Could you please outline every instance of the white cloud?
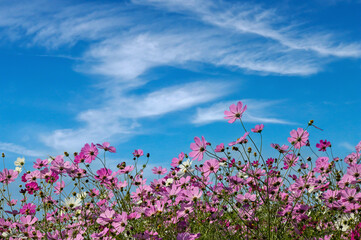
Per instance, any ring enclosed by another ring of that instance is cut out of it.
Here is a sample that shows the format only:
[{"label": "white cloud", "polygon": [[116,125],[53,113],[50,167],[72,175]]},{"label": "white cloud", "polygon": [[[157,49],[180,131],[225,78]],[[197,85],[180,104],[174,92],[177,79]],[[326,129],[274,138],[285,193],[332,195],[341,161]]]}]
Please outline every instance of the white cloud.
[{"label": "white cloud", "polygon": [[[270,108],[280,103],[280,101],[268,101],[260,100],[246,99],[240,101],[245,105],[247,105],[247,109],[242,118],[243,122],[264,123],[287,124],[294,124],[286,120],[281,119],[272,117],[269,117],[271,114]],[[224,119],[224,111],[229,109],[230,104],[235,104],[239,101],[228,101],[226,102],[222,102],[214,104],[209,107],[205,108],[197,108],[197,113],[192,119],[192,123],[197,124],[206,124],[218,121],[228,121]]]},{"label": "white cloud", "polygon": [[329,55],[339,57],[361,57],[361,43],[345,43],[338,40],[334,34],[318,29],[300,29],[300,23],[290,23],[287,17],[280,17],[276,9],[265,9],[255,4],[251,5],[246,3],[240,4],[221,2],[198,0],[189,1],[171,0],[147,0],[145,1],[133,0],[134,3],[152,5],[159,8],[162,7],[171,11],[192,15],[196,15],[200,21],[216,26],[223,29],[228,29],[233,32],[254,34],[264,38],[271,39],[293,50],[313,51],[319,54],[328,56]]},{"label": "white cloud", "polygon": [[[29,47],[36,45],[47,48],[51,56],[60,47],[72,47],[79,43],[87,43],[77,56],[68,56],[77,60],[75,70],[90,74],[99,74],[102,78],[98,85],[105,93],[98,103],[98,108],[82,110],[76,117],[82,127],[71,129],[58,129],[46,134],[41,134],[41,140],[45,145],[60,151],[76,151],[86,142],[107,140],[120,135],[126,138],[139,130],[140,126],[138,122],[143,118],[161,116],[171,112],[178,111],[216,100],[233,89],[223,80],[218,83],[206,81],[198,81],[159,89],[150,93],[137,95],[131,92],[151,80],[145,78],[146,71],[161,66],[169,66],[192,69],[194,63],[208,64],[264,74],[297,75],[308,75],[316,73],[321,70],[324,64],[328,61],[323,55],[330,55],[338,57],[359,57],[361,52],[358,43],[336,43],[333,34],[306,34],[297,28],[296,24],[288,23],[287,19],[278,17],[275,9],[263,9],[257,6],[237,5],[226,5],[220,2],[206,1],[176,1],[133,1],[134,4],[111,4],[93,3],[73,4],[55,1],[15,1],[10,4],[0,1],[0,31],[9,41],[17,41]],[[249,100],[252,107],[245,115],[245,121],[288,124],[290,122],[270,116],[267,106],[277,103]],[[193,123],[202,124],[223,119],[223,111],[230,105],[221,103],[208,108],[199,108]],[[180,14],[171,19],[163,10],[146,9],[137,4],[156,4],[172,11],[189,14],[185,17]]]},{"label": "white cloud", "polygon": [[348,142],[343,142],[339,143],[340,146],[350,151],[353,151],[354,153],[355,149],[355,146],[354,146]]},{"label": "white cloud", "polygon": [[153,92],[139,96],[123,95],[111,97],[109,102],[105,103],[105,107],[83,111],[77,116],[77,120],[83,123],[85,126],[77,129],[62,129],[56,130],[51,133],[41,136],[41,141],[47,145],[60,151],[77,151],[87,142],[100,142],[114,138],[116,136],[119,142],[119,136],[125,139],[140,133],[136,130],[141,126],[137,123],[137,119],[164,115],[168,113],[182,110],[217,99],[229,93],[229,84],[223,82],[217,83],[209,81],[199,81],[181,85],[163,88]]},{"label": "white cloud", "polygon": [[17,145],[12,143],[0,142],[0,150],[4,151],[6,154],[6,152],[10,152],[26,156],[35,157],[47,157],[47,154],[45,154],[41,151],[37,151],[25,148],[25,147]]}]

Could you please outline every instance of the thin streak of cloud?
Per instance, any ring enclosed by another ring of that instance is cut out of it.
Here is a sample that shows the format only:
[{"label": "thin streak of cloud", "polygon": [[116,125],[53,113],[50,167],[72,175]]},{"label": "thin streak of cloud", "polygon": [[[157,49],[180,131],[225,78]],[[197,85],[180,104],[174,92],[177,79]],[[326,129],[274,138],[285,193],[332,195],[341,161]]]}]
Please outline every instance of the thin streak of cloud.
[{"label": "thin streak of cloud", "polygon": [[111,98],[112,101],[106,104],[106,107],[84,111],[79,113],[77,117],[78,121],[83,123],[83,127],[76,129],[59,129],[47,134],[42,134],[41,141],[47,146],[55,149],[59,151],[76,151],[83,146],[84,142],[101,142],[116,137],[119,142],[120,135],[124,140],[141,133],[138,131],[140,127],[138,120],[151,117],[162,116],[168,113],[182,110],[217,99],[229,93],[228,83],[218,83],[207,81],[189,83],[178,86],[168,87],[140,96],[123,95]]},{"label": "thin streak of cloud", "polygon": [[133,0],[134,3],[141,4],[147,4],[152,5],[158,8],[162,6],[170,11],[178,12],[197,16],[201,21],[225,29],[229,29],[236,32],[255,34],[264,38],[268,38],[278,42],[287,47],[294,50],[310,50],[322,55],[329,55],[339,57],[361,57],[361,44],[357,43],[346,43],[338,41],[334,34],[327,32],[321,32],[317,30],[308,29],[307,34],[303,33],[306,31],[297,28],[297,23],[286,25],[287,19],[285,18],[282,19],[277,13],[276,9],[264,9],[257,5],[241,4],[236,4],[216,3],[212,1],[197,0],[193,1],[167,0],[149,0],[145,1]]},{"label": "thin streak of cloud", "polygon": [[340,145],[338,146],[340,146],[350,151],[355,151],[355,146],[354,146],[348,142],[342,142],[338,144]]},{"label": "thin streak of cloud", "polygon": [[[294,123],[281,119],[266,116],[271,114],[268,110],[268,108],[280,103],[280,101],[267,101],[247,99],[242,101],[248,108],[244,115],[242,119],[244,122],[261,123],[287,124],[294,124]],[[209,107],[205,108],[198,108],[196,115],[192,119],[192,123],[201,125],[208,124],[213,122],[222,121],[226,121],[224,118],[224,111],[228,109],[231,104],[233,104],[238,101],[229,101],[225,102],[222,102],[214,104]]]},{"label": "thin streak of cloud", "polygon": [[45,157],[48,155],[40,151],[36,151],[29,149],[26,148],[22,146],[17,145],[12,143],[0,142],[0,150],[4,151],[5,153],[8,152],[14,153],[25,156],[34,157]]}]

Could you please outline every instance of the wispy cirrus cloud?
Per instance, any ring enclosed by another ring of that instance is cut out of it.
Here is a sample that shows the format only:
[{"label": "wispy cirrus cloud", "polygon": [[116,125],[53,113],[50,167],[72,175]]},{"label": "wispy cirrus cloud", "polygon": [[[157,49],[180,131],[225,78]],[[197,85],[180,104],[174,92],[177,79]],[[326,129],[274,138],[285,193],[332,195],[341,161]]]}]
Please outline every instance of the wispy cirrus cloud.
[{"label": "wispy cirrus cloud", "polygon": [[[302,29],[297,22],[289,23],[286,17],[279,17],[276,9],[265,9],[258,5],[240,4],[211,1],[150,0],[148,1],[133,1],[126,4],[90,2],[80,4],[58,1],[20,1],[10,2],[0,1],[0,31],[3,38],[29,48],[40,46],[53,55],[57,55],[57,50],[63,47],[71,49],[82,43],[87,43],[79,52],[67,58],[76,60],[74,70],[84,73],[99,76],[96,91],[106,94],[102,97],[98,108],[86,108],[77,114],[75,119],[82,127],[67,129],[60,129],[40,134],[40,140],[47,146],[59,150],[69,150],[69,145],[76,150],[84,143],[92,140],[101,141],[119,136],[130,136],[141,127],[138,120],[158,116],[164,116],[169,113],[195,107],[200,104],[210,102],[223,97],[233,89],[223,78],[219,83],[195,79],[190,83],[182,83],[182,79],[171,86],[156,89],[148,93],[134,94],[133,90],[139,89],[152,79],[145,76],[152,69],[163,66],[191,69],[194,63],[211,65],[249,73],[302,76],[318,73],[330,59],[325,56],[339,57],[361,57],[361,48],[358,43],[344,42],[338,39],[335,34],[325,30],[321,34],[312,29]],[[253,107],[245,116],[245,121],[290,124],[290,122],[270,115],[266,107],[277,103],[264,101],[248,100],[248,105]],[[202,124],[222,120],[223,112],[230,104],[220,103],[207,108],[198,108],[196,117],[191,123]],[[143,4],[156,6],[152,8],[144,8]],[[169,12],[179,13],[169,18]]]},{"label": "wispy cirrus cloud", "polygon": [[109,102],[105,103],[106,107],[102,107],[97,109],[91,109],[80,112],[77,116],[77,121],[82,122],[85,126],[77,129],[59,129],[47,134],[41,135],[41,140],[48,146],[61,151],[67,150],[72,151],[78,150],[86,141],[103,141],[115,138],[119,139],[120,134],[123,139],[139,134],[140,125],[137,120],[146,118],[159,116],[193,107],[200,104],[215,100],[230,92],[228,85],[230,84],[223,82],[199,81],[176,86],[168,87],[142,95],[121,95],[111,97]]},{"label": "wispy cirrus cloud", "polygon": [[[263,100],[245,99],[241,102],[249,107],[241,119],[245,122],[263,123],[286,124],[294,124],[294,123],[280,118],[272,117],[271,111],[269,111],[270,108],[281,103],[281,101],[275,101],[273,100],[269,101]],[[219,121],[224,121],[224,111],[228,109],[229,106],[238,101],[229,101],[225,102],[221,102],[214,104],[209,107],[203,108],[197,108],[196,115],[192,119],[193,124],[199,124],[201,125]]]},{"label": "wispy cirrus cloud", "polygon": [[17,145],[12,143],[0,142],[0,150],[7,152],[15,153],[20,155],[34,157],[46,157],[47,155],[41,151],[37,151],[25,148],[25,147]]},{"label": "wispy cirrus cloud", "polygon": [[302,28],[299,22],[289,22],[287,17],[282,17],[277,13],[277,9],[263,9],[260,5],[248,4],[250,3],[237,4],[226,2],[220,2],[201,0],[186,1],[176,0],[147,0],[145,1],[133,0],[134,3],[141,4],[151,5],[159,8],[162,7],[170,11],[186,14],[193,16],[200,21],[224,29],[243,34],[254,34],[264,38],[273,40],[292,50],[296,50],[313,51],[321,55],[340,57],[361,57],[361,43],[346,43],[339,39],[335,34],[324,30],[308,28]]}]

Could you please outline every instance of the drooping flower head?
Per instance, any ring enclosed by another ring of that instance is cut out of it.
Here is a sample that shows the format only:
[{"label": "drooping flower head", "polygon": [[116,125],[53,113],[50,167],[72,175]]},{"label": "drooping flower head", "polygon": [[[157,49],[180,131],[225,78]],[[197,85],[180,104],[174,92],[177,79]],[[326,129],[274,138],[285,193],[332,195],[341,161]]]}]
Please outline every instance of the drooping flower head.
[{"label": "drooping flower head", "polygon": [[261,133],[264,127],[264,125],[262,124],[258,125],[257,125],[252,129],[251,130],[252,132],[257,133]]},{"label": "drooping flower head", "polygon": [[104,151],[108,151],[114,153],[116,153],[116,151],[115,147],[109,145],[111,144],[109,142],[105,142],[101,145],[102,144],[97,144],[97,147],[104,150]]},{"label": "drooping flower head", "polygon": [[[223,113],[227,116],[223,117],[226,119],[229,119],[228,123],[234,123],[237,119],[241,119],[243,113],[246,111],[247,107],[245,104],[244,108],[243,105],[241,101],[240,101],[236,104],[238,105],[233,104],[229,107],[230,111],[227,111],[227,110]],[[243,109],[241,108],[243,107]]]}]

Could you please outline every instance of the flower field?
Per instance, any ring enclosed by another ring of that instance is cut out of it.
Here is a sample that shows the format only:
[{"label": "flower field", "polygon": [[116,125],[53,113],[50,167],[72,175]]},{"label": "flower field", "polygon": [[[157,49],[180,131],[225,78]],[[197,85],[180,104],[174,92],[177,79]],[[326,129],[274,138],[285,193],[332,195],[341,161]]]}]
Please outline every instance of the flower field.
[{"label": "flower field", "polygon": [[[268,146],[262,146],[263,123],[248,130],[242,121],[242,116],[248,109],[242,103],[233,104],[223,113],[230,124],[238,124],[243,133],[238,140],[227,143],[209,143],[204,136],[195,137],[188,153],[179,153],[169,162],[171,168],[164,166],[154,167],[151,172],[158,177],[148,184],[143,176],[148,163],[151,159],[150,154],[145,154],[141,148],[133,152],[134,164],[119,163],[116,169],[107,168],[106,159],[108,155],[116,152],[116,148],[106,142],[102,144],[86,143],[79,153],[61,155],[47,159],[36,159],[31,172],[24,169],[25,159],[19,158],[14,162],[14,169],[4,168],[0,173],[1,198],[0,203],[0,238],[5,239],[171,239],[183,240],[204,239],[310,239],[320,240],[339,239],[361,240],[361,219],[360,215],[361,203],[361,142],[355,147],[355,151],[346,156],[336,156],[332,151],[332,144],[326,140],[319,140],[317,144],[310,141],[310,131],[320,131],[312,120],[305,126],[291,131],[286,145],[272,144]],[[263,152],[265,147],[271,147],[274,152],[273,156],[265,156]],[[14,191],[19,191],[23,198],[15,199],[10,195]],[[102,168],[94,170],[91,167],[94,162],[101,162]],[[18,177],[23,183],[19,186],[14,186]],[[8,160],[4,153],[2,157],[4,162]]]}]

